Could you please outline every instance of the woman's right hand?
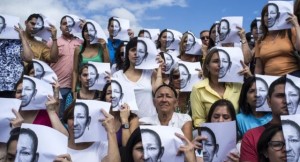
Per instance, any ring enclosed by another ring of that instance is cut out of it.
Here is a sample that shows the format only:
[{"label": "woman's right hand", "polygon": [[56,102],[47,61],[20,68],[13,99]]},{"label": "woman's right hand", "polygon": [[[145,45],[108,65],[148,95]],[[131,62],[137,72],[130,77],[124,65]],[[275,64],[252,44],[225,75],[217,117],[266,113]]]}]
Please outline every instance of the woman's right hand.
[{"label": "woman's right hand", "polygon": [[128,119],[130,115],[130,108],[128,104],[124,103],[121,107],[120,112],[120,116],[122,124],[123,123],[128,123]]},{"label": "woman's right hand", "polygon": [[12,111],[16,117],[17,118],[11,119],[10,123],[11,123],[12,128],[21,127],[21,125],[24,121],[23,117],[21,115],[17,110],[13,109],[12,110]]},{"label": "woman's right hand", "polygon": [[178,133],[175,133],[176,136],[182,140],[185,145],[180,146],[178,150],[178,155],[180,155],[180,153],[184,153],[185,155],[185,161],[188,162],[196,162],[196,158],[194,150],[194,146],[185,136]]}]

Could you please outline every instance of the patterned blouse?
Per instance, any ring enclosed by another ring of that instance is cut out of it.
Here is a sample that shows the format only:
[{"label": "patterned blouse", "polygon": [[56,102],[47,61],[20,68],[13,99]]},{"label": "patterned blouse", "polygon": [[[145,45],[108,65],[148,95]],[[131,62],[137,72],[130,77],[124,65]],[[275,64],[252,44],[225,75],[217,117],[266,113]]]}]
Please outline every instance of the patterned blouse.
[{"label": "patterned blouse", "polygon": [[13,91],[16,83],[17,83],[21,76],[23,71],[23,63],[21,57],[22,45],[21,40],[16,40],[0,39],[0,91]]}]

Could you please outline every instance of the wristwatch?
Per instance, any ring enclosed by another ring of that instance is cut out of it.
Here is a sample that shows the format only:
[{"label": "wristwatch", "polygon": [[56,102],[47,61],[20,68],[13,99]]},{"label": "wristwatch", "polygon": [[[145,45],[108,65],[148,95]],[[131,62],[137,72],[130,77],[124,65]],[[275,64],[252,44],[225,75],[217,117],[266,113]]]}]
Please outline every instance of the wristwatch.
[{"label": "wristwatch", "polygon": [[130,127],[129,123],[125,123],[124,125],[123,123],[121,127],[124,129],[129,129],[129,125]]}]

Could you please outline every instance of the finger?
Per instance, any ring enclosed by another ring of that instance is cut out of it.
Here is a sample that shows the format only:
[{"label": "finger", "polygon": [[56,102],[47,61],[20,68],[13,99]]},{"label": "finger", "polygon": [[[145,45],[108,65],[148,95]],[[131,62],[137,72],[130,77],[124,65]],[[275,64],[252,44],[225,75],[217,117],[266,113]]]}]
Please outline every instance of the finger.
[{"label": "finger", "polygon": [[189,141],[185,136],[175,132],[175,135],[179,138],[186,143],[190,142]]},{"label": "finger", "polygon": [[107,113],[103,108],[100,110],[106,118],[110,117],[110,115],[111,114]]},{"label": "finger", "polygon": [[13,108],[12,111],[16,117],[17,118],[22,118],[22,117],[18,111]]},{"label": "finger", "polygon": [[240,62],[243,68],[246,68],[247,66],[242,59],[241,61],[240,59]]}]

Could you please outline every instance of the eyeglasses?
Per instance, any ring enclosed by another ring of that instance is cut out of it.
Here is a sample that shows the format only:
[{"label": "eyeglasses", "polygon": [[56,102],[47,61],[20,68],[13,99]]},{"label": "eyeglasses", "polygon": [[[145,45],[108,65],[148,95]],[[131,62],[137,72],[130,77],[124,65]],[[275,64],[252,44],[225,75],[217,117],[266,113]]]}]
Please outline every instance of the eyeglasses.
[{"label": "eyeglasses", "polygon": [[209,36],[204,36],[200,38],[202,39],[201,40],[209,39]]},{"label": "eyeglasses", "polygon": [[285,145],[285,142],[281,141],[271,141],[268,143],[269,147],[270,145],[272,149],[276,151],[278,151],[282,150]]}]

